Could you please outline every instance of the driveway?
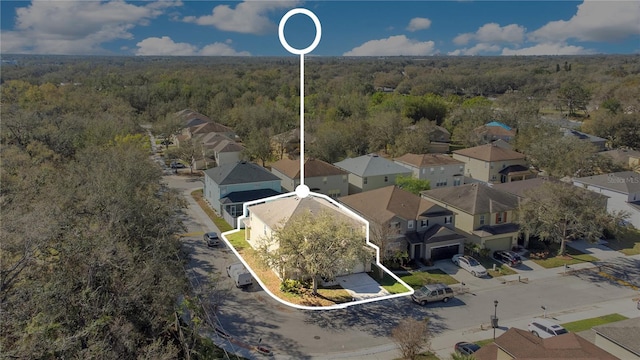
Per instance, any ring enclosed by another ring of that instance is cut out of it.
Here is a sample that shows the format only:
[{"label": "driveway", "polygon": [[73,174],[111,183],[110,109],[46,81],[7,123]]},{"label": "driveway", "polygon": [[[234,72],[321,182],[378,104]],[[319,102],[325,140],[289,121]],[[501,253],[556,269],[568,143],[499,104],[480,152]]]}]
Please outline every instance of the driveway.
[{"label": "driveway", "polygon": [[357,273],[335,278],[337,281],[355,300],[361,300],[384,296],[390,294],[366,273]]}]

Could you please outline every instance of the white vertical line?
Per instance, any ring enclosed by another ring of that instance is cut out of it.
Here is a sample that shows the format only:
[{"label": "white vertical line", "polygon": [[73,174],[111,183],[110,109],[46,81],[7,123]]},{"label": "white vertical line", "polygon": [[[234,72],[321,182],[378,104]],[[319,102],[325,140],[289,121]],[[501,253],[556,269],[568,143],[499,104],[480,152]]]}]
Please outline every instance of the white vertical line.
[{"label": "white vertical line", "polygon": [[304,124],[304,54],[300,54],[300,185],[304,185],[304,178],[305,150],[304,133],[305,135]]}]

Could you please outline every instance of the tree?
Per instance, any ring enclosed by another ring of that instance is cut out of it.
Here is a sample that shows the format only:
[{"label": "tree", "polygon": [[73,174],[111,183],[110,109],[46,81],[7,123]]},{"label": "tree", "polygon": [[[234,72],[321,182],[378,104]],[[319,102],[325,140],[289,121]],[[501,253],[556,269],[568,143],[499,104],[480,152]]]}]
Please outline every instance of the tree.
[{"label": "tree", "polygon": [[629,216],[624,213],[609,214],[606,210],[606,198],[602,196],[569,184],[557,182],[548,182],[525,193],[527,199],[522,201],[517,211],[517,221],[520,225],[522,231],[548,241],[560,243],[558,255],[564,255],[567,241],[578,239],[584,239],[591,242],[595,242],[601,238],[605,229],[615,232],[619,222]]},{"label": "tree", "polygon": [[420,195],[420,191],[425,191],[430,189],[430,184],[429,180],[418,179],[410,176],[397,176],[396,179],[396,186],[409,192],[416,195]]},{"label": "tree", "polygon": [[407,319],[401,320],[397,326],[392,330],[391,335],[393,341],[397,344],[404,359],[415,360],[424,348],[429,348],[432,335],[428,325],[428,318],[422,321],[408,317]]},{"label": "tree", "polygon": [[184,162],[189,164],[190,172],[193,172],[193,166],[194,160],[196,156],[196,150],[201,150],[201,143],[199,147],[194,143],[193,139],[181,141],[177,147],[169,148],[166,153],[167,158],[172,159],[178,159]]},{"label": "tree", "polygon": [[576,83],[568,83],[560,87],[557,94],[559,102],[561,108],[566,105],[568,109],[569,116],[576,115],[576,110],[583,110],[586,112],[588,104],[591,98],[591,93],[586,89],[580,85]]},{"label": "tree", "polygon": [[[397,231],[391,225],[389,221],[381,223],[373,221],[370,224],[370,238],[373,243],[378,246],[380,254],[380,262],[384,264],[386,262],[394,258],[394,254],[391,252],[390,245],[396,240],[391,237],[397,234]],[[379,276],[382,278],[383,274],[381,268]]]},{"label": "tree", "polygon": [[365,240],[364,233],[355,224],[349,223],[324,210],[317,214],[313,214],[308,210],[291,217],[286,223],[279,226],[274,230],[270,239],[265,239],[259,250],[262,258],[269,266],[279,272],[283,280],[292,276],[312,280],[312,293],[317,296],[318,281],[322,278],[332,279],[341,274],[354,268],[357,263],[365,261],[370,256],[370,252],[365,247]]},{"label": "tree", "polygon": [[264,129],[252,131],[244,140],[245,149],[244,153],[250,160],[259,159],[262,163],[263,168],[266,162],[272,159],[273,155],[270,138],[271,138],[269,129],[263,128]]}]

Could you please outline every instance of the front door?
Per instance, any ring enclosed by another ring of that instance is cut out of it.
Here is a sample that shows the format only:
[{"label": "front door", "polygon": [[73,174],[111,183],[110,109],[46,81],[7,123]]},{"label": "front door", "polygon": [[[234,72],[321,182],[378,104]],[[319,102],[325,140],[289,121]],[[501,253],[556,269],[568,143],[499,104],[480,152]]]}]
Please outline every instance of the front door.
[{"label": "front door", "polygon": [[422,258],[422,244],[418,243],[414,244],[411,244],[410,247],[411,247],[410,252],[410,258],[413,260],[418,260]]}]

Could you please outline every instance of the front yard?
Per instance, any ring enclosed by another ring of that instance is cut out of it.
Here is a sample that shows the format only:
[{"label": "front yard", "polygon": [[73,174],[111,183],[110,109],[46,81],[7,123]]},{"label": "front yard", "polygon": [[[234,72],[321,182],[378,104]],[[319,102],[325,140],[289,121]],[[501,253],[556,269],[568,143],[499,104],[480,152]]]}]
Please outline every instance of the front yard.
[{"label": "front yard", "polygon": [[[459,282],[449,275],[438,269],[433,269],[425,271],[415,271],[403,273],[395,273],[399,278],[413,288],[418,289],[427,284],[443,283],[449,285],[456,284]],[[382,279],[379,278],[377,270],[368,274],[379,283],[386,290],[392,294],[402,293],[407,291],[405,287],[394,279],[389,275],[385,273]]]},{"label": "front yard", "polygon": [[606,246],[614,250],[619,251],[627,255],[635,255],[640,254],[640,230],[636,229],[631,229],[627,228],[622,230],[621,234],[620,234],[614,239],[608,239]]},{"label": "front yard", "polygon": [[591,255],[582,252],[569,246],[566,246],[565,255],[560,256],[556,255],[559,251],[560,244],[556,243],[547,244],[543,242],[531,240],[530,247],[531,250],[529,258],[537,264],[545,268],[553,268],[568,265],[572,265],[581,263],[598,261],[599,259]]}]

